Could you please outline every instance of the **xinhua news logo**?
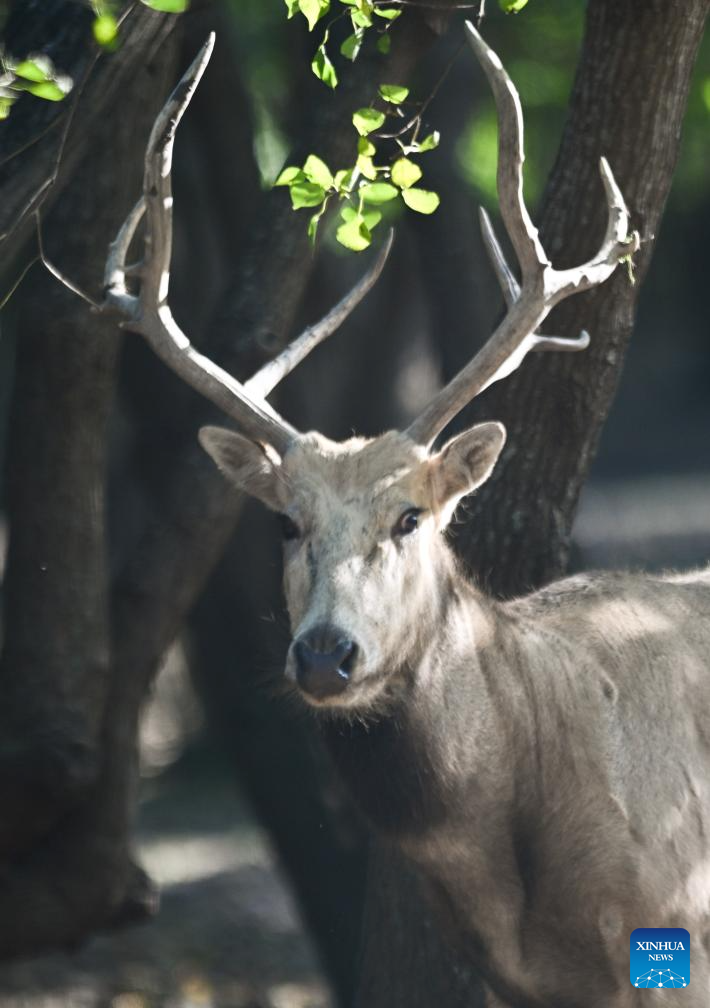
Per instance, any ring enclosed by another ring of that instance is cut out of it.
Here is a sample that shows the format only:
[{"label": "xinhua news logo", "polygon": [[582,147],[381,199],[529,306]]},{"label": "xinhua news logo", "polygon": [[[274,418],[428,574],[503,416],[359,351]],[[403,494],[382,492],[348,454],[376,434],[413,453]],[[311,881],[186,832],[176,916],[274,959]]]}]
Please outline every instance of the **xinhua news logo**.
[{"label": "xinhua news logo", "polygon": [[639,928],[632,932],[630,939],[630,979],[632,986],[640,988],[683,988],[689,985],[690,977],[690,937],[687,930],[680,928]]}]

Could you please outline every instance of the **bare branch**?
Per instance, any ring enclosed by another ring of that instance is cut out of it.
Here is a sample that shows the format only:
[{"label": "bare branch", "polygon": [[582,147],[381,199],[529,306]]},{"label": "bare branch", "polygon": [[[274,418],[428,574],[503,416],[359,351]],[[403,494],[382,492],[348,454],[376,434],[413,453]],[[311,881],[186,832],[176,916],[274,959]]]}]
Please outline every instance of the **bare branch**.
[{"label": "bare branch", "polygon": [[98,311],[102,308],[97,302],[70,280],[55,266],[49,261],[45,254],[42,234],[42,230],[40,210],[38,208],[34,214],[35,220],[39,259],[43,266],[53,277],[74,294],[83,300],[96,310]]},{"label": "bare branch", "polygon": [[335,332],[375,284],[385,265],[394,240],[394,231],[390,230],[388,237],[371,268],[353,289],[318,323],[309,327],[274,359],[263,366],[244,386],[248,393],[256,397],[266,397],[281,380],[285,377],[317,346]]}]

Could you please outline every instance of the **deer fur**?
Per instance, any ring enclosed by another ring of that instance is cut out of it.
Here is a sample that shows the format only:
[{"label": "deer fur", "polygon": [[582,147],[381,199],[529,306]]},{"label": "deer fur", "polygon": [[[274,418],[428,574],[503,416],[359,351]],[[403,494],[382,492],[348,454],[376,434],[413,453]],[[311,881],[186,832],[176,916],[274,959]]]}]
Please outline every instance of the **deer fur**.
[{"label": "deer fur", "polygon": [[[487,598],[460,575],[442,535],[459,501],[487,479],[504,444],[502,425],[490,422],[468,430],[436,452],[432,446],[454,417],[481,391],[514,371],[530,351],[583,351],[590,336],[546,336],[539,329],[554,304],[603,283],[640,245],[607,159],[599,161],[608,214],[605,234],[596,255],[580,266],[558,270],[551,263],[523,200],[523,121],[519,97],[499,58],[469,22],[466,36],[492,87],[498,112],[498,187],[501,214],[521,275],[509,268],[487,215],[482,213],[483,238],[509,309],[490,338],[403,432],[336,444],[318,434],[300,434],[265,400],[276,384],[341,323],[376,280],[388,254],[391,238],[368,273],[339,304],[243,384],[198,352],[173,319],[168,303],[172,229],[171,159],[175,131],[208,62],[214,39],[210,36],[158,115],[146,148],[143,194],[120,228],[105,261],[103,310],[119,313],[124,327],[139,333],[170,368],[237,422],[243,434],[208,427],[201,432],[202,443],[231,481],[285,516],[284,585],[293,634],[285,672],[316,710],[335,761],[374,826],[418,866],[436,903],[488,983],[491,1003],[526,1008],[658,1008],[665,1005],[706,1008],[710,997],[710,572],[664,578],[605,575],[568,579],[521,600],[502,603]],[[628,934],[637,927],[685,926],[692,937],[691,983],[686,989],[636,991],[626,976]],[[140,219],[145,218],[144,256],[136,269],[126,262]]]},{"label": "deer fur", "polygon": [[[301,534],[284,546],[284,587],[294,640],[324,621],[339,625],[360,646],[345,693],[314,704],[328,746],[344,779],[377,831],[401,849],[426,879],[432,899],[485,978],[493,1003],[520,1008],[640,1008],[647,1005],[707,1008],[710,988],[710,571],[659,577],[609,573],[571,577],[524,598],[502,603],[488,598],[462,576],[442,535],[459,500],[488,478],[504,442],[500,424],[483,424],[465,432],[432,455],[399,432],[336,444],[317,434],[302,435],[282,458],[229,431],[206,427],[200,439],[230,481],[294,520]],[[634,990],[628,979],[629,933],[638,927],[686,927],[692,937],[691,984],[683,990]],[[412,506],[423,510],[415,533],[399,538],[391,533],[401,513]],[[295,677],[292,644],[285,675]]]}]

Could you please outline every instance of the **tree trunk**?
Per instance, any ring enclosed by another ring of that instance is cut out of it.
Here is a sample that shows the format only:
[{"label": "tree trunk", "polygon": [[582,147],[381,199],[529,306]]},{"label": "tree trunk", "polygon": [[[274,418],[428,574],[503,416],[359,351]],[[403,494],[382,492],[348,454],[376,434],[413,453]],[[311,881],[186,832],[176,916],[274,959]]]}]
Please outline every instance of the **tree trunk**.
[{"label": "tree trunk", "polygon": [[[162,472],[161,513],[148,521],[113,579],[107,574],[104,514],[106,426],[114,380],[116,334],[109,322],[98,322],[83,305],[44,276],[38,295],[18,301],[21,351],[13,414],[11,536],[7,612],[10,619],[0,675],[5,703],[0,778],[4,799],[0,883],[0,958],[79,942],[95,929],[150,909],[151,889],[130,858],[130,826],[135,804],[135,757],[140,706],[163,653],[179,629],[232,530],[241,506],[194,440],[196,426],[210,415],[188,390],[179,425],[182,437]],[[166,26],[181,23],[135,7],[126,24],[120,51],[93,64],[85,49],[90,42],[90,12],[73,4],[64,23],[59,0],[43,8],[33,0],[15,4],[14,52],[50,50],[58,66],[81,82],[90,70],[66,145],[62,141],[69,104],[58,112],[37,104],[38,133],[21,118],[35,106],[14,107],[10,122],[17,134],[6,169],[7,192],[13,201],[6,242],[12,242],[11,269],[18,268],[18,241],[27,231],[13,225],[52,174],[54,156],[62,148],[62,169],[52,195],[63,194],[46,225],[48,251],[72,278],[88,286],[100,273],[107,242],[138,192],[145,133],[158,104],[170,90],[164,72],[172,63],[174,47],[165,45]],[[210,330],[209,350],[242,375],[274,353],[287,334],[310,273],[311,260],[302,219],[288,212],[283,191],[262,196],[250,243]],[[356,94],[371,92],[371,69],[364,59],[334,97],[317,85],[329,106],[305,141],[335,160],[353,135],[349,117]],[[381,72],[402,80],[433,40],[432,32],[415,12]],[[115,168],[117,149],[128,159],[119,194]]]},{"label": "tree trunk", "polygon": [[0,280],[3,295],[18,273],[18,252],[31,237],[34,229],[32,211],[40,205],[46,213],[75,173],[80,160],[86,155],[93,125],[104,117],[129,107],[136,74],[154,57],[175,26],[175,20],[134,3],[121,27],[121,55],[98,52],[91,34],[92,14],[88,6],[67,0],[13,0],[2,44],[9,55],[20,60],[34,51],[49,55],[58,71],[72,78],[73,88],[68,97],[59,104],[22,95],[0,133],[0,187],[4,196],[0,205]]},{"label": "tree trunk", "polygon": [[[0,664],[0,800],[3,810],[0,832],[0,958],[72,944],[91,930],[143,909],[153,899],[141,871],[131,863],[127,830],[114,830],[113,795],[102,788],[107,760],[106,727],[113,714],[106,705],[112,686],[110,604],[105,518],[108,422],[112,407],[119,336],[114,320],[94,316],[87,306],[38,266],[32,283],[19,291],[15,301],[18,350],[8,460],[10,538],[5,596],[5,638]],[[105,93],[88,89],[76,113],[81,132],[83,155],[71,176],[61,176],[62,197],[43,226],[47,255],[75,282],[98,297],[102,262],[118,221],[130,208],[140,183],[142,149],[162,95],[173,76],[175,45],[162,44],[154,60],[143,47],[166,39],[166,19],[147,13],[138,47],[131,49],[131,32],[124,43],[126,62],[134,68],[133,80],[116,105],[105,105]],[[84,16],[84,47],[90,40],[90,21]],[[74,24],[75,5],[70,4],[68,24]],[[117,160],[124,157],[124,171],[116,172]],[[97,101],[105,115],[96,116]]]},{"label": "tree trunk", "polygon": [[[584,41],[564,136],[548,185],[542,213],[541,236],[547,252],[559,266],[580,263],[593,252],[603,233],[604,202],[596,168],[600,154],[608,157],[644,243],[637,259],[635,287],[621,268],[604,287],[564,302],[547,323],[544,330],[571,337],[585,327],[592,335],[591,349],[580,355],[544,355],[528,360],[516,375],[484,394],[470,414],[503,420],[508,430],[508,446],[493,476],[474,500],[470,518],[456,536],[456,548],[473,573],[496,594],[506,596],[533,589],[564,572],[577,500],[618,382],[624,353],[631,332],[639,287],[647,268],[676,163],[691,74],[709,5],[708,0],[628,0],[590,0]],[[372,858],[363,954],[363,976],[358,1002],[363,1008],[427,1008],[442,1002],[449,1008],[470,1008],[480,1003],[480,987],[465,962],[444,940],[406,866],[390,852],[377,847]]]}]

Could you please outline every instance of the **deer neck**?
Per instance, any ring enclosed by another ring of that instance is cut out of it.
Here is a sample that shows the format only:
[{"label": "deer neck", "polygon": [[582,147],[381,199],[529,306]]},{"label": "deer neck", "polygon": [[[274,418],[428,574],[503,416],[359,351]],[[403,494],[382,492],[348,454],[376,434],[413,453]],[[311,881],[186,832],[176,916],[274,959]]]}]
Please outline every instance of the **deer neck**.
[{"label": "deer neck", "polygon": [[458,815],[466,791],[470,802],[471,781],[480,778],[484,794],[487,781],[502,761],[508,761],[507,742],[510,727],[503,729],[500,705],[492,698],[480,656],[485,653],[488,666],[502,650],[497,621],[497,606],[461,578],[451,565],[444,574],[445,580],[438,607],[434,606],[428,624],[418,639],[426,641],[404,666],[388,676],[393,685],[385,704],[376,711],[325,718],[322,725],[326,743],[347,786],[376,829],[395,840],[430,835]]}]

